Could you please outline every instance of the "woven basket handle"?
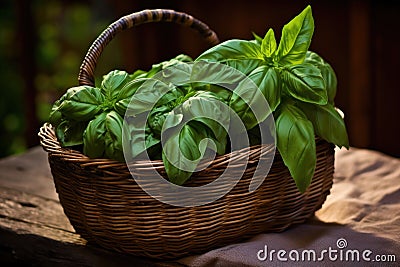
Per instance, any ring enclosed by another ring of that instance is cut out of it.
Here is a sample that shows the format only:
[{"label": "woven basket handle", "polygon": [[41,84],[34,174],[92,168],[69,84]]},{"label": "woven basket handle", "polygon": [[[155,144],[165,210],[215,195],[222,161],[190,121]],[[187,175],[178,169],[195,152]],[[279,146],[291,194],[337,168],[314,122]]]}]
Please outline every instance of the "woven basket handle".
[{"label": "woven basket handle", "polygon": [[116,34],[124,30],[144,23],[164,21],[165,22],[173,22],[187,26],[188,26],[196,30],[212,45],[217,44],[219,41],[217,35],[207,25],[187,14],[165,9],[155,9],[153,10],[145,10],[125,16],[114,22],[105,30],[101,34],[92,44],[87,53],[80,68],[79,76],[78,77],[79,85],[85,85],[94,86],[94,71],[99,57],[103,50]]}]

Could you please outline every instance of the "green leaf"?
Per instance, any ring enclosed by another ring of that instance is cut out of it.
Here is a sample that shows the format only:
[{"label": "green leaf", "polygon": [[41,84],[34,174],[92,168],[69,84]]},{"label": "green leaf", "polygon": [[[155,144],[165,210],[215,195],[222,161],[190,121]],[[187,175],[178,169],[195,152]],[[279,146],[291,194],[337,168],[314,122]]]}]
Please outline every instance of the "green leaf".
[{"label": "green leaf", "polygon": [[234,59],[238,60],[245,59],[245,60],[250,59],[264,59],[260,49],[260,45],[253,43],[249,41],[245,40],[232,39],[219,44],[209,49],[200,55],[195,61],[204,60],[216,62],[222,62]]},{"label": "green leaf", "polygon": [[310,45],[312,37],[314,30],[314,21],[312,15],[311,7],[307,6],[302,12],[287,24],[283,27],[281,40],[277,49],[276,54],[278,61],[281,65],[288,65],[299,64],[303,63],[306,53]]},{"label": "green leaf", "polygon": [[[270,108],[268,110],[268,103],[265,98],[263,94],[264,93],[269,97],[270,96],[269,92],[262,92],[257,86],[258,85],[248,80],[244,80],[240,82],[233,92],[229,105],[237,114],[241,119],[245,125],[246,129],[250,129],[265,120],[272,112]],[[269,90],[268,85],[268,83],[272,84],[272,75],[267,77],[267,81],[263,81],[265,77],[265,75],[259,73],[259,70],[263,71],[265,68],[261,68],[253,73],[252,77],[256,82],[262,84],[262,89]],[[272,100],[272,104],[276,106],[276,101]]]},{"label": "green leaf", "polygon": [[300,192],[304,192],[310,184],[316,167],[316,150],[315,137],[312,123],[307,118],[305,114],[298,108],[294,105],[283,103],[281,106],[279,114],[276,120],[277,147],[285,164],[288,168]]},{"label": "green leaf", "polygon": [[79,145],[83,144],[83,133],[87,125],[87,123],[83,122],[79,122],[73,121],[63,120],[60,124],[56,126],[56,132],[57,138],[63,147],[67,147]]},{"label": "green leaf", "polygon": [[263,54],[267,57],[272,57],[274,54],[276,50],[277,46],[273,29],[269,29],[261,43],[261,50]]},{"label": "green leaf", "polygon": [[186,85],[190,82],[190,76],[192,72],[192,64],[187,64],[189,63],[177,61],[175,64],[168,65],[168,67],[162,69],[157,75],[153,76],[153,78],[158,79],[164,82],[169,83],[173,83],[175,86]]},{"label": "green leaf", "polygon": [[175,127],[179,125],[183,120],[183,114],[179,113],[177,113],[177,110],[174,110],[169,113],[168,113],[162,126],[162,132],[166,132],[166,131]]},{"label": "green leaf", "polygon": [[[153,133],[160,138],[163,127],[163,125],[171,109],[170,107],[163,105],[160,106],[155,108],[149,113],[148,120],[148,124]],[[178,125],[180,122],[179,120]]]},{"label": "green leaf", "polygon": [[275,111],[280,102],[281,88],[281,81],[277,71],[275,68],[266,65],[262,65],[251,72],[248,76],[258,87],[261,91],[268,103],[271,111]]},{"label": "green leaf", "polygon": [[71,95],[59,105],[58,109],[67,119],[79,121],[86,121],[90,120],[97,114],[101,111],[102,105],[104,101],[104,98],[99,89],[97,88],[86,86],[80,86],[78,90]]},{"label": "green leaf", "polygon": [[58,109],[60,104],[60,101],[58,100],[53,104],[49,117],[49,121],[52,125],[53,127],[57,127],[63,121],[62,114]]},{"label": "green leaf", "polygon": [[201,83],[221,85],[228,87],[232,87],[242,80],[246,77],[243,73],[234,68],[230,68],[218,62],[200,61],[196,61],[193,65],[191,74],[190,81],[194,81],[197,83]]},{"label": "green leaf", "polygon": [[113,109],[118,112],[121,116],[124,116],[128,106],[131,100],[131,98],[137,91],[143,83],[147,81],[147,79],[139,79],[127,82],[119,91],[117,98],[117,100],[113,106]]},{"label": "green leaf", "polygon": [[119,100],[127,99],[125,98],[131,98],[142,84],[147,80],[143,78],[139,78],[141,79],[137,79],[124,83],[124,85],[119,88],[117,98]]},{"label": "green leaf", "polygon": [[91,158],[100,158],[104,156],[105,146],[105,138],[106,130],[105,121],[107,114],[102,112],[101,114],[97,115],[94,119],[90,121],[86,129],[83,134],[83,153]]},{"label": "green leaf", "polygon": [[201,91],[195,95],[187,100],[183,103],[181,109],[186,121],[190,121],[191,120],[200,122],[205,124],[201,127],[210,129],[214,137],[218,142],[222,144],[220,148],[217,152],[221,154],[225,152],[225,148],[223,144],[227,145],[226,144],[227,130],[229,129],[230,119],[230,115],[229,111],[228,106],[223,103],[214,93]]},{"label": "green leaf", "polygon": [[318,54],[314,52],[308,51],[306,55],[305,62],[306,63],[310,63],[314,65],[320,69],[323,79],[324,79],[327,92],[328,96],[328,102],[332,104],[334,103],[334,99],[336,95],[337,87],[337,78],[335,73],[333,69],[330,65],[330,64],[325,61]]},{"label": "green leaf", "polygon": [[295,98],[305,102],[318,104],[323,105],[327,104],[328,99],[324,81],[321,74],[320,70],[316,67],[308,63],[303,63],[305,64],[296,65],[285,68],[282,76],[285,87],[290,95]]},{"label": "green leaf", "polygon": [[175,184],[181,185],[187,181],[195,170],[198,164],[204,155],[206,148],[210,146],[209,142],[202,140],[208,137],[204,128],[195,126],[195,122],[189,122],[182,127],[181,131],[173,134],[166,142],[163,148],[162,157],[167,175],[170,181]]},{"label": "green leaf", "polygon": [[207,86],[207,91],[211,92],[216,95],[217,95],[219,99],[221,99],[224,103],[228,104],[232,95],[232,91],[221,86],[212,84]]},{"label": "green leaf", "polygon": [[63,120],[63,116],[60,110],[59,109],[62,103],[66,100],[68,100],[75,94],[79,91],[84,90],[87,88],[83,86],[79,86],[77,87],[73,87],[68,89],[59,99],[55,101],[52,107],[49,118],[49,122],[55,127],[57,127]]},{"label": "green leaf", "polygon": [[254,42],[259,45],[263,44],[262,43],[263,38],[258,35],[257,34],[253,32],[254,33],[252,33],[255,39]]},{"label": "green leaf", "polygon": [[146,78],[148,73],[146,71],[142,70],[137,70],[133,73],[128,75],[128,79],[131,81],[136,79],[145,78]]},{"label": "green leaf", "polygon": [[122,87],[126,81],[128,76],[128,73],[124,71],[117,70],[113,70],[103,77],[103,79],[101,85],[101,91],[103,94],[108,100],[112,100],[113,99],[118,95],[120,87]]},{"label": "green leaf", "polygon": [[218,62],[226,64],[240,71],[246,75],[256,68],[258,66],[264,63],[264,59],[261,50],[261,46],[258,44],[250,41],[233,39],[234,40],[229,40],[215,46],[206,51],[198,57],[195,61],[206,60],[204,61]]},{"label": "green leaf", "polygon": [[172,89],[168,85],[158,80],[149,78],[145,81],[139,88],[129,101],[123,100],[119,105],[121,106],[119,112],[123,109],[127,110],[130,116],[134,116],[141,113],[149,111],[154,107],[157,102],[160,106],[164,103],[159,101],[163,98],[165,103],[171,100],[165,98],[167,97],[163,97]]},{"label": "green leaf", "polygon": [[106,115],[105,122],[105,126],[106,132],[104,137],[105,143],[105,154],[108,158],[116,160],[123,162],[124,158],[122,144],[122,137],[123,119],[116,111],[111,111]]},{"label": "green leaf", "polygon": [[334,144],[340,147],[345,146],[343,147],[349,148],[349,144],[348,137],[345,124],[343,119],[340,115],[336,110],[333,105],[329,104],[323,106],[304,103],[300,103],[300,108],[304,111],[308,118],[312,123],[314,127],[316,135],[317,135],[329,142]]},{"label": "green leaf", "polygon": [[172,66],[179,64],[183,62],[191,62],[193,61],[191,57],[187,56],[188,55],[181,54],[176,57],[171,59],[167,61],[164,61],[160,63],[156,64],[153,65],[151,70],[148,72],[147,77],[148,78],[150,78],[157,74],[159,72]]},{"label": "green leaf", "polygon": [[124,161],[124,157],[122,147],[122,135],[123,119],[116,111],[112,111],[108,113],[104,112],[96,116],[95,119],[91,120],[83,134],[83,141],[84,145],[83,150],[84,154],[92,158],[98,158],[105,157],[116,160],[120,161]]},{"label": "green leaf", "polygon": [[215,146],[215,150],[214,147],[210,144],[212,143],[209,144],[218,155],[222,155],[225,154],[228,140],[227,137],[227,133],[225,129],[220,125],[214,121],[210,119],[204,118],[200,118],[196,120],[193,120],[202,123],[202,127],[206,130],[208,138],[210,138],[214,144]]},{"label": "green leaf", "polygon": [[252,72],[256,68],[265,64],[265,61],[260,59],[245,59],[241,60],[231,59],[233,60],[228,60],[224,62],[223,63],[241,72],[245,75],[247,75]]},{"label": "green leaf", "polygon": [[[132,159],[137,157],[145,151],[153,147],[160,143],[160,138],[156,138],[150,127],[146,124],[146,120],[147,114],[143,113],[135,117],[127,117],[127,127],[130,134],[130,150],[129,152],[132,158]],[[161,153],[161,148],[159,152]]]}]

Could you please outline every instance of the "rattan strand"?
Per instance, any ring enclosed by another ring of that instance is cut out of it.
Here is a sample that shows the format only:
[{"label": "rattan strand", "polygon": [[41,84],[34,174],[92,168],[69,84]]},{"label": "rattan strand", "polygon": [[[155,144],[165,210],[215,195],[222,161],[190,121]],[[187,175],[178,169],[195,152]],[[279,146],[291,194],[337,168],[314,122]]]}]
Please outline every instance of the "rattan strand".
[{"label": "rattan strand", "polygon": [[114,38],[116,34],[126,29],[142,24],[152,22],[157,22],[161,21],[166,22],[172,22],[192,28],[200,33],[209,44],[213,45],[219,42],[217,35],[205,24],[190,15],[172,10],[160,9],[156,9],[154,10],[145,10],[128,15],[121,18],[113,23],[105,30],[99,36],[93,43],[89,49],[82,63],[78,77],[79,84],[93,86],[94,84],[94,71],[99,57],[104,49],[110,41]]}]

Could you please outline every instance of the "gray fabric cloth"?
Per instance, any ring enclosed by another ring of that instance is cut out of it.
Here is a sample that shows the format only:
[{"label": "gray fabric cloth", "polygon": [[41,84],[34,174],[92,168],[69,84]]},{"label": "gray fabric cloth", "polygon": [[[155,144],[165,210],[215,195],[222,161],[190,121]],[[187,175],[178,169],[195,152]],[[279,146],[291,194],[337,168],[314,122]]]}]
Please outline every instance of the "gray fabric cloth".
[{"label": "gray fabric cloth", "polygon": [[[191,266],[338,266],[400,266],[400,160],[375,151],[353,148],[348,151],[340,150],[336,152],[334,185],[331,192],[323,206],[317,213],[315,217],[303,224],[292,227],[281,233],[272,233],[260,234],[245,242],[213,250],[201,255],[183,258],[179,262]],[[263,261],[259,259],[265,258],[265,250],[268,257]],[[384,259],[392,262],[377,262]],[[298,253],[299,261],[295,260]],[[271,256],[272,249],[276,251]]]}]

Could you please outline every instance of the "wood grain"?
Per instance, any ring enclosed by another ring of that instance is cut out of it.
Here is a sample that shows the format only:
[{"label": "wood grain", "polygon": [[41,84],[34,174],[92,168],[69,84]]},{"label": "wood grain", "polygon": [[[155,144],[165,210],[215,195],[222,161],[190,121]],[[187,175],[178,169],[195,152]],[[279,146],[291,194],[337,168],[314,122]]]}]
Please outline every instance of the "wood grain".
[{"label": "wood grain", "polygon": [[0,261],[2,266],[16,265],[51,266],[69,266],[73,265],[82,266],[183,266],[175,262],[163,262],[153,261],[143,258],[139,258],[110,252],[86,243],[79,235],[75,234],[73,229],[63,212],[62,208],[58,202],[54,200],[41,197],[11,189],[0,187]]}]

